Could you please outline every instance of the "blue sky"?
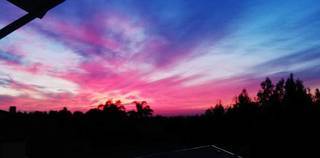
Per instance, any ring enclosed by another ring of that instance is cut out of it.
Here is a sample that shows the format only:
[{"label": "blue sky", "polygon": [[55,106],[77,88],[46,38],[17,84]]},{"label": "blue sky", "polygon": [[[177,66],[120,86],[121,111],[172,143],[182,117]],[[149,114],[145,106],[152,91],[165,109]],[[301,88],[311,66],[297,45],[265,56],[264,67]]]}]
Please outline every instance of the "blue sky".
[{"label": "blue sky", "polygon": [[[231,102],[233,97],[243,88],[247,88],[252,92],[258,89],[259,82],[268,76],[275,80],[293,73],[300,78],[311,88],[319,87],[320,67],[320,2],[316,0],[277,0],[271,1],[257,0],[142,0],[69,0],[55,8],[42,19],[38,19],[0,41],[0,108],[6,109],[10,105],[14,104],[25,110],[50,109],[61,108],[61,104],[75,110],[85,110],[107,99],[121,99],[128,103],[134,100],[147,100],[158,113],[183,113],[198,112],[214,104],[221,98],[227,103]],[[0,26],[2,27],[25,13],[6,1],[0,1],[0,10],[5,11],[0,14]]]}]

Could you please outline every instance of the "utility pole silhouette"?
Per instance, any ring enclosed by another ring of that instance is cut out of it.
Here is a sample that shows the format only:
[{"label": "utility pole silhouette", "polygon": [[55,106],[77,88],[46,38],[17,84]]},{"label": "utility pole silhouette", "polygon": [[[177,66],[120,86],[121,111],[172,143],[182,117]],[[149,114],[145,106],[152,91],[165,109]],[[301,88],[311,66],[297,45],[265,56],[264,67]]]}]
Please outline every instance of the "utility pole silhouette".
[{"label": "utility pole silhouette", "polygon": [[36,18],[43,18],[46,13],[53,8],[60,4],[64,2],[66,0],[6,0],[29,13],[23,16],[6,26],[0,30],[0,40],[16,30],[35,19]]}]

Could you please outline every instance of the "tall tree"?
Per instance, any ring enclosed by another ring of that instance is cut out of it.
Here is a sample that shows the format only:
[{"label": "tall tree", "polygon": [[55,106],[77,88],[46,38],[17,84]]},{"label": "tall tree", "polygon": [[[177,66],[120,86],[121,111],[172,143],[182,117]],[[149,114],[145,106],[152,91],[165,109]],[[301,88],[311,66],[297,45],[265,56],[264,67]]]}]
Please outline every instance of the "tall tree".
[{"label": "tall tree", "polygon": [[314,100],[315,105],[316,103],[316,106],[320,106],[320,90],[317,88],[315,91]]},{"label": "tall tree", "polygon": [[274,89],[273,93],[271,97],[271,104],[275,106],[280,106],[283,102],[284,94],[285,92],[284,87],[285,81],[282,77],[282,79],[278,81]]},{"label": "tall tree", "polygon": [[258,107],[255,102],[252,101],[248,94],[246,89],[243,89],[241,93],[236,97],[236,102],[234,106],[234,109],[238,112],[244,115],[248,115],[248,116],[256,112],[258,108]]},{"label": "tall tree", "polygon": [[304,85],[302,80],[296,79],[295,80],[293,74],[290,74],[289,78],[286,81],[285,85],[284,104],[287,110],[293,111],[296,112],[302,112],[306,110],[310,110],[310,105],[312,105],[312,98],[310,94],[308,94],[308,92]]},{"label": "tall tree", "polygon": [[270,106],[268,105],[272,104],[271,102],[271,98],[273,94],[274,90],[274,86],[271,80],[267,77],[265,81],[264,81],[260,84],[261,88],[257,94],[259,105],[264,106]]}]

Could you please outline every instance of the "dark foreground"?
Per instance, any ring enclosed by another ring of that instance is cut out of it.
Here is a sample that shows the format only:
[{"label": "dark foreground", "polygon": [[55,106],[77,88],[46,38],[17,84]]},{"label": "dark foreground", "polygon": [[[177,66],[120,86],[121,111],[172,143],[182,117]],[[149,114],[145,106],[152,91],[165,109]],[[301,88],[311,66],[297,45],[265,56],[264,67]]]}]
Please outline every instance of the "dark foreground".
[{"label": "dark foreground", "polygon": [[109,102],[85,113],[79,112],[71,112],[65,109],[58,111],[22,113],[17,111],[11,107],[10,112],[0,111],[0,157],[5,158],[9,156],[36,158],[78,157],[82,158],[123,157],[192,157],[202,158],[209,157],[217,158],[230,156],[221,150],[217,150],[209,146],[195,150],[182,150],[211,144],[246,158],[256,157],[260,158],[281,157],[320,157],[320,129],[320,91],[316,90],[313,94],[306,88],[300,80],[296,80],[291,76],[286,80],[281,80],[275,85],[268,79],[261,83],[261,89],[258,93],[256,99],[251,99],[244,90],[236,98],[236,103],[229,108],[225,108],[220,104],[207,110],[203,115],[183,117],[170,117],[152,116],[152,109],[144,102],[136,102],[136,111],[126,111],[120,102]]}]

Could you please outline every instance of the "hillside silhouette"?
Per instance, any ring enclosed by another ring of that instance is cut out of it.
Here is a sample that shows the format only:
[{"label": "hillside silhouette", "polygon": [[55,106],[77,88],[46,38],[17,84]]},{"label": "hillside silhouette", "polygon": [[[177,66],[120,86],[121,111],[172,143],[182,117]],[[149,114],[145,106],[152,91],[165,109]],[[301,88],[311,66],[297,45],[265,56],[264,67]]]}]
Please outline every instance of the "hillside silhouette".
[{"label": "hillside silhouette", "polygon": [[213,144],[229,150],[246,158],[260,157],[259,158],[300,156],[305,157],[320,157],[319,150],[320,126],[320,92],[318,88],[312,91],[304,86],[303,81],[296,79],[292,74],[287,78],[274,82],[267,78],[261,83],[261,87],[254,98],[250,97],[245,89],[237,96],[234,104],[229,107],[220,103],[207,109],[202,115],[173,117],[154,116],[151,108],[146,101],[135,102],[136,110],[127,111],[120,101],[108,101],[86,112],[70,112],[66,107],[59,111],[36,112],[20,112],[14,107],[10,107],[9,112],[0,111],[0,145],[12,142],[18,142],[22,143],[24,154],[31,158],[60,157],[132,157],[173,150],[181,148]]}]

